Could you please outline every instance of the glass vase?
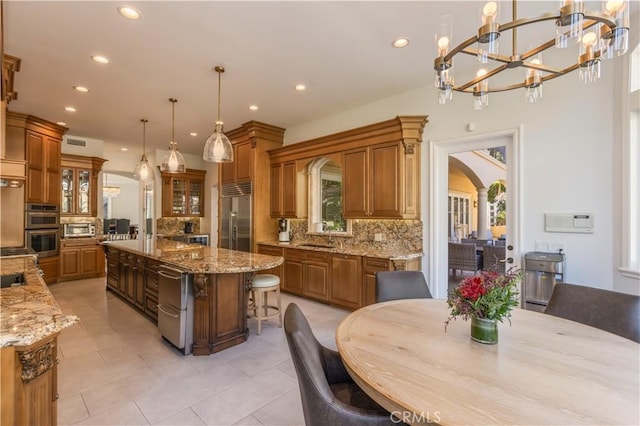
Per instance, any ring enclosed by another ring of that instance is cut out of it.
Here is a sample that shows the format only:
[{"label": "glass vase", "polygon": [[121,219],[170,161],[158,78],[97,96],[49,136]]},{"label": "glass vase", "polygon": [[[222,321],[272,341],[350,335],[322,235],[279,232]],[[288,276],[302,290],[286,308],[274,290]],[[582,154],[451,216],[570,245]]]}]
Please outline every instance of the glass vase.
[{"label": "glass vase", "polygon": [[497,320],[486,319],[480,318],[471,318],[471,337],[474,341],[485,344],[497,344],[498,340],[498,335]]}]

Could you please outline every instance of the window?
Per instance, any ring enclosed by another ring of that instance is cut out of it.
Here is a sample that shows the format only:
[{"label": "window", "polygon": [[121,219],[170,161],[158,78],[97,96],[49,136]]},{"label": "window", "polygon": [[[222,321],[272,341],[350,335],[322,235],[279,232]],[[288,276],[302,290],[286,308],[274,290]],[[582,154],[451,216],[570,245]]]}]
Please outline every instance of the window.
[{"label": "window", "polygon": [[638,76],[640,76],[640,47],[637,43],[632,53],[624,57],[626,75],[623,79],[622,135],[621,133],[622,144],[621,156],[622,174],[622,262],[620,270],[625,277],[640,278],[640,189],[639,183],[640,175],[639,165],[640,161],[640,85]]},{"label": "window", "polygon": [[450,241],[460,241],[461,238],[467,238],[470,232],[470,201],[471,197],[467,194],[454,193],[450,192],[448,199],[448,213],[449,217],[448,224],[449,224],[448,235]]},{"label": "window", "polygon": [[308,228],[310,233],[327,233],[330,231],[335,234],[351,235],[351,221],[343,218],[342,213],[342,171],[340,166],[326,158],[319,158],[310,163],[309,168],[309,182],[310,210]]}]

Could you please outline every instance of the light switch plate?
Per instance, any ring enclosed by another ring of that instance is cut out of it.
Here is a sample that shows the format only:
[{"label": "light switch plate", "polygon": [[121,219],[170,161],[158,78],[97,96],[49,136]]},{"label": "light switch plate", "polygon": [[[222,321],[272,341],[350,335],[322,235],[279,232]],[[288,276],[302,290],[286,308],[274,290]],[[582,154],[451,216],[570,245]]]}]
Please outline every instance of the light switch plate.
[{"label": "light switch plate", "polygon": [[381,233],[375,233],[374,236],[374,241],[383,241],[383,234]]}]

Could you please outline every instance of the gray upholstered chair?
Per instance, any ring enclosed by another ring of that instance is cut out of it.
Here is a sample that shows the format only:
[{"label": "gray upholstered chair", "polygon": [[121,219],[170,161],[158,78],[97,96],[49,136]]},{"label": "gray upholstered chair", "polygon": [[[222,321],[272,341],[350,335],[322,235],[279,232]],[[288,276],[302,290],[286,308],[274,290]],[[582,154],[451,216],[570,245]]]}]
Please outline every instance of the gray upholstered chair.
[{"label": "gray upholstered chair", "polygon": [[584,324],[607,331],[640,343],[640,296],[616,292],[590,287],[560,283],[555,286],[547,306],[545,313]]},{"label": "gray upholstered chair", "polygon": [[130,235],[130,219],[117,219],[116,224],[116,233],[118,237],[124,239],[128,239]]},{"label": "gray upholstered chair", "polygon": [[416,298],[432,298],[426,281],[424,275],[421,271],[384,271],[376,273],[375,277],[376,291],[376,303],[392,300]]},{"label": "gray upholstered chair", "polygon": [[505,246],[483,245],[483,263],[482,270],[503,273],[505,272],[505,263],[503,259],[505,259],[506,250]]},{"label": "gray upholstered chair", "polygon": [[394,425],[389,412],[383,409],[356,385],[347,372],[338,353],[321,345],[314,336],[304,315],[297,305],[292,303],[286,309],[284,320],[285,333],[297,375],[306,426],[340,425],[344,426],[367,425]]},{"label": "gray upholstered chair", "polygon": [[477,253],[475,244],[465,244],[448,242],[448,268],[453,270],[453,276],[455,276],[457,270],[463,270],[475,272],[481,269],[482,263],[482,259],[481,255]]}]

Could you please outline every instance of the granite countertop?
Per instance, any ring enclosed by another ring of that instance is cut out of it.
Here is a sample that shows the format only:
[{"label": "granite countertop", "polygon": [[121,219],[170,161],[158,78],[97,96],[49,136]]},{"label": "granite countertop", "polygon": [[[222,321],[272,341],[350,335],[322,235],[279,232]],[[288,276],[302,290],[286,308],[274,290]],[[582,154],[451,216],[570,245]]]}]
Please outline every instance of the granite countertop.
[{"label": "granite countertop", "polygon": [[209,237],[208,233],[183,233],[178,232],[180,233],[166,233],[156,234],[156,237],[168,238],[175,237]]},{"label": "granite countertop", "polygon": [[392,260],[409,260],[422,257],[423,252],[401,252],[397,250],[386,250],[383,248],[365,245],[353,245],[345,244],[342,246],[338,243],[331,246],[311,246],[306,244],[315,244],[307,241],[299,241],[286,243],[275,241],[263,241],[258,244],[280,247],[319,251],[341,254],[353,255],[380,258]]},{"label": "granite countertop", "polygon": [[196,244],[189,244],[171,240],[154,238],[154,239],[120,240],[107,241],[102,244],[136,254],[159,260],[164,263],[176,266],[188,272],[197,273],[238,273],[251,272],[274,268],[284,263],[284,258],[280,256],[272,256],[231,250]]},{"label": "granite countertop", "polygon": [[79,321],[76,316],[63,313],[39,274],[32,256],[6,258],[0,259],[0,274],[24,273],[25,279],[25,285],[0,289],[0,307],[1,311],[0,324],[0,347],[17,346],[26,346],[32,344],[64,329]]}]

